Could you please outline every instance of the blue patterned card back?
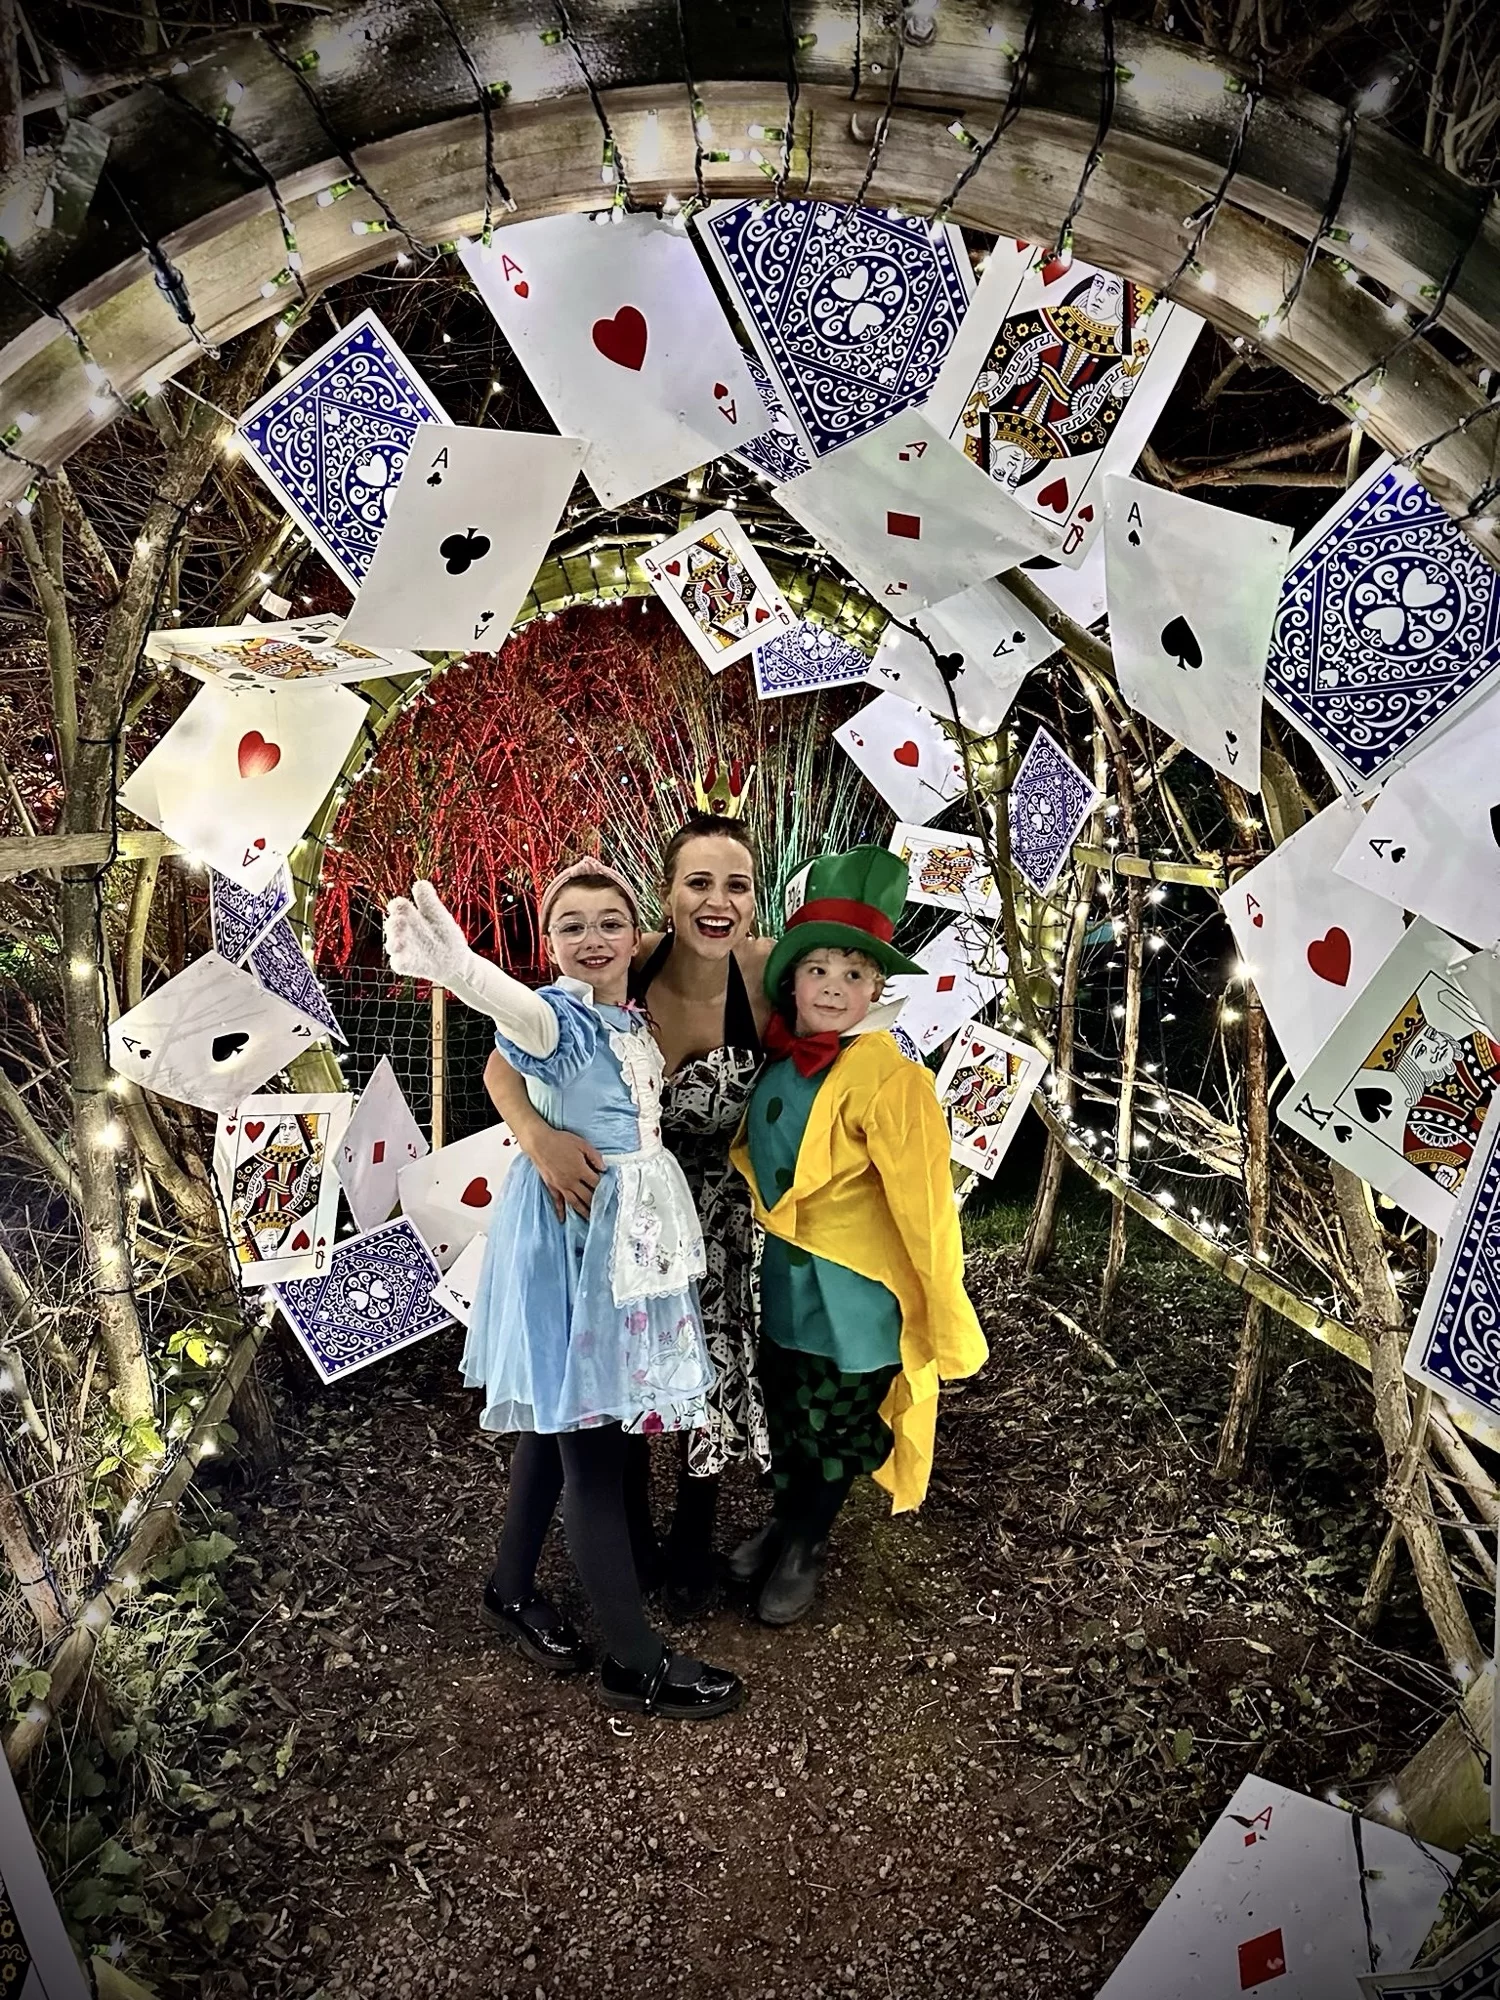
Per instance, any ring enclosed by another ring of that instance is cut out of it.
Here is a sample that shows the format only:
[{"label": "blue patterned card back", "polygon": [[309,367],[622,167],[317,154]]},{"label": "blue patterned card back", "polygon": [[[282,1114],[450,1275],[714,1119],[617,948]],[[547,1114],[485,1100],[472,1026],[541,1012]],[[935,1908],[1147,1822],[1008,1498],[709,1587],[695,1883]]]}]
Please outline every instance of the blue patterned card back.
[{"label": "blue patterned card back", "polygon": [[1493,2000],[1500,1991],[1500,1922],[1470,1937],[1442,1959],[1417,1969],[1360,1976],[1360,1988],[1366,2000]]},{"label": "blue patterned card back", "polygon": [[325,1274],[272,1287],[281,1311],[326,1385],[451,1323],[451,1315],[431,1297],[442,1276],[435,1259],[410,1221],[403,1217],[337,1244]]},{"label": "blue patterned card back", "polygon": [[771,426],[764,434],[743,446],[733,455],[772,484],[780,484],[797,477],[810,469],[811,461],[767,371],[757,356],[746,353],[746,366],[759,392]]},{"label": "blue patterned card back", "polygon": [[265,888],[252,892],[241,883],[211,868],[210,873],[210,912],[214,949],[232,964],[240,966],[277,920],[290,910],[294,898],[289,870],[283,861]]},{"label": "blue patterned card back", "polygon": [[280,917],[249,954],[248,968],[263,989],[277,995],[342,1044],[348,1041],[289,921]]},{"label": "blue patterned card back", "polygon": [[1382,780],[1451,722],[1458,707],[1490,683],[1500,661],[1500,576],[1411,472],[1382,460],[1351,489],[1293,552],[1284,582],[1267,663],[1266,693],[1354,787]]},{"label": "blue patterned card back", "polygon": [[708,211],[695,221],[733,296],[792,420],[813,458],[825,456],[879,428],[900,412],[927,400],[974,291],[972,273],[959,230],[922,219],[890,216],[881,211],[807,200],[766,203],[748,200]]},{"label": "blue patterned card back", "polygon": [[374,313],[367,310],[246,413],[236,432],[251,463],[352,591],[357,591],[368,570],[385,523],[389,497],[397,485],[417,428],[424,423],[446,425],[451,421]]},{"label": "blue patterned card back", "polygon": [[1089,778],[1068,758],[1046,728],[1038,728],[1018,771],[1009,796],[1009,819],[1013,862],[1032,889],[1041,896],[1051,893],[1080,829],[1101,796]]},{"label": "blue patterned card back", "polygon": [[810,692],[829,687],[867,681],[872,665],[871,655],[814,621],[807,620],[759,647],[753,655],[754,675],[758,697],[765,699]]}]

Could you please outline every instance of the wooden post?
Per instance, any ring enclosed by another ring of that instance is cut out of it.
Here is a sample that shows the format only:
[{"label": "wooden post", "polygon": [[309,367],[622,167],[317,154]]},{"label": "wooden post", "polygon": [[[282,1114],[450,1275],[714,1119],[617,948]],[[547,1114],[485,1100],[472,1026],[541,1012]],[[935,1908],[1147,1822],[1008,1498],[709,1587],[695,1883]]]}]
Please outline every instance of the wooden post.
[{"label": "wooden post", "polygon": [[446,1027],[446,989],[435,983],[431,990],[431,1081],[432,1103],[430,1125],[431,1144],[435,1152],[445,1144]]}]

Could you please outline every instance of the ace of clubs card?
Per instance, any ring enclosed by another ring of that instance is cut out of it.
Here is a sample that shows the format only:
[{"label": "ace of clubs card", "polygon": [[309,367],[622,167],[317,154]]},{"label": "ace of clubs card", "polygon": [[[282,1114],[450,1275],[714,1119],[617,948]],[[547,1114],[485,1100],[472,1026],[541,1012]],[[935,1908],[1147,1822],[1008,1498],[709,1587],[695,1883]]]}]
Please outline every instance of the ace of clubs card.
[{"label": "ace of clubs card", "polygon": [[388,1058],[382,1057],[361,1095],[336,1154],[336,1172],[359,1229],[369,1231],[388,1219],[398,1199],[398,1170],[431,1153],[430,1144],[413,1115]]},{"label": "ace of clubs card", "polygon": [[1219,772],[1253,793],[1260,788],[1261,717],[1266,661],[1292,531],[1111,473],[1102,480],[1110,637],[1122,692],[1130,706]]},{"label": "ace of clubs card", "polygon": [[386,531],[342,633],[342,639],[371,646],[498,651],[532,585],[582,465],[586,444],[579,438],[473,428],[425,426],[416,434],[390,508]]},{"label": "ace of clubs card", "polygon": [[350,1118],[352,1100],[346,1093],[251,1096],[218,1120],[214,1151],[214,1174],[228,1215],[230,1239],[243,1285],[256,1286],[315,1276],[326,1267],[334,1241],[339,1185],[334,1168],[336,1150]]},{"label": "ace of clubs card", "polygon": [[797,620],[742,526],[727,508],[709,515],[641,556],[641,565],[655,591],[710,670],[715,673],[742,658],[773,636],[791,631]]},{"label": "ace of clubs card", "polygon": [[313,1032],[298,1010],[263,989],[252,976],[210,951],[147,995],[137,1006],[110,1024],[108,1034],[111,1067],[155,1094],[216,1112],[229,1113],[312,1042]]},{"label": "ace of clubs card", "polygon": [[402,1211],[416,1227],[444,1272],[448,1271],[474,1236],[489,1229],[502,1186],[520,1150],[509,1128],[502,1121],[398,1169],[397,1182]]},{"label": "ace of clubs card", "polygon": [[835,739],[901,821],[916,825],[924,824],[965,788],[963,759],[929,714],[892,692],[883,693],[834,732]]},{"label": "ace of clubs card", "polygon": [[992,1179],[1024,1117],[1032,1095],[1046,1070],[1047,1060],[1038,1050],[988,1027],[970,1024],[955,1038],[936,1081],[937,1094],[949,1118],[952,1158]]},{"label": "ace of clubs card", "polygon": [[772,422],[692,241],[647,214],[626,214],[616,226],[600,229],[590,215],[566,214],[507,225],[490,242],[461,244],[459,257],[560,431],[588,441],[585,476],[604,506],[617,506],[765,433]]},{"label": "ace of clubs card", "polygon": [[910,629],[894,620],[886,626],[869,675],[872,684],[886,686],[946,719],[955,707],[962,726],[978,734],[991,735],[999,728],[1030,670],[1058,652],[1058,640],[997,581],[987,580],[910,618]]},{"label": "ace of clubs card", "polygon": [[932,420],[1034,524],[1030,548],[1045,547],[1067,565],[1079,565],[1103,526],[1102,474],[1132,470],[1191,352],[1204,321],[1139,285],[1074,259],[1002,239],[991,251],[984,276],[926,407]]},{"label": "ace of clubs card", "polygon": [[1448,1222],[1500,1075],[1500,1046],[1487,1032],[1478,1009],[1453,975],[1469,956],[1464,947],[1420,918],[1413,921],[1277,1109],[1280,1119],[1440,1235]]}]

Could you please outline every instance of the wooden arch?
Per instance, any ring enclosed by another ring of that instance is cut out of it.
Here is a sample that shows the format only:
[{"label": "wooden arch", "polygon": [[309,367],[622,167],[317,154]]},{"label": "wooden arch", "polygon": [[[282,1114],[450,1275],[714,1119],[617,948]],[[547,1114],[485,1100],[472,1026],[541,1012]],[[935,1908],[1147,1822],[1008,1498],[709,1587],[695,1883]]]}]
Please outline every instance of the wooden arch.
[{"label": "wooden arch", "polygon": [[[1260,340],[1296,378],[1327,397],[1358,383],[1344,403],[1394,452],[1422,452],[1423,479],[1494,556],[1500,533],[1490,488],[1500,451],[1490,404],[1417,327],[1427,313],[1489,364],[1500,364],[1500,229],[1487,198],[1376,126],[1308,93],[1257,93],[1247,116],[1247,73],[1197,48],[1125,25],[1107,43],[1103,15],[1044,1],[916,0],[878,12],[861,0],[570,0],[368,0],[268,44],[241,35],[100,110],[88,123],[109,142],[104,181],[81,235],[62,243],[49,228],[13,245],[0,298],[0,429],[15,456],[0,462],[0,502],[17,498],[38,466],[54,467],[144,390],[292,301],[279,199],[311,290],[483,227],[487,104],[498,220],[607,207],[606,140],[635,205],[730,195],[804,194],[942,214],[985,230],[1054,242],[1074,205],[1077,252],[1156,287],[1178,272],[1198,214],[1237,162],[1224,205],[1173,292],[1229,334]],[[1288,317],[1275,317],[1314,239],[1340,254],[1313,261]],[[1408,302],[1398,322],[1387,300],[1354,281],[1363,276]],[[85,350],[39,301],[60,304]],[[173,305],[189,302],[197,340]]]}]

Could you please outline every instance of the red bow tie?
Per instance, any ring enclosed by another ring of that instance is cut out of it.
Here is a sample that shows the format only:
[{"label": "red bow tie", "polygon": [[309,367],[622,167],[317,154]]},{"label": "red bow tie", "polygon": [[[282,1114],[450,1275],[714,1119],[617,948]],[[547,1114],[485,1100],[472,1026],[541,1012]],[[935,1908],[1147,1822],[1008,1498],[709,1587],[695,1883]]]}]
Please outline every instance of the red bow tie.
[{"label": "red bow tie", "polygon": [[842,1045],[838,1034],[832,1031],[806,1035],[793,1034],[779,1013],[772,1013],[763,1038],[768,1053],[775,1059],[790,1057],[800,1076],[810,1077],[829,1067],[839,1055]]}]

